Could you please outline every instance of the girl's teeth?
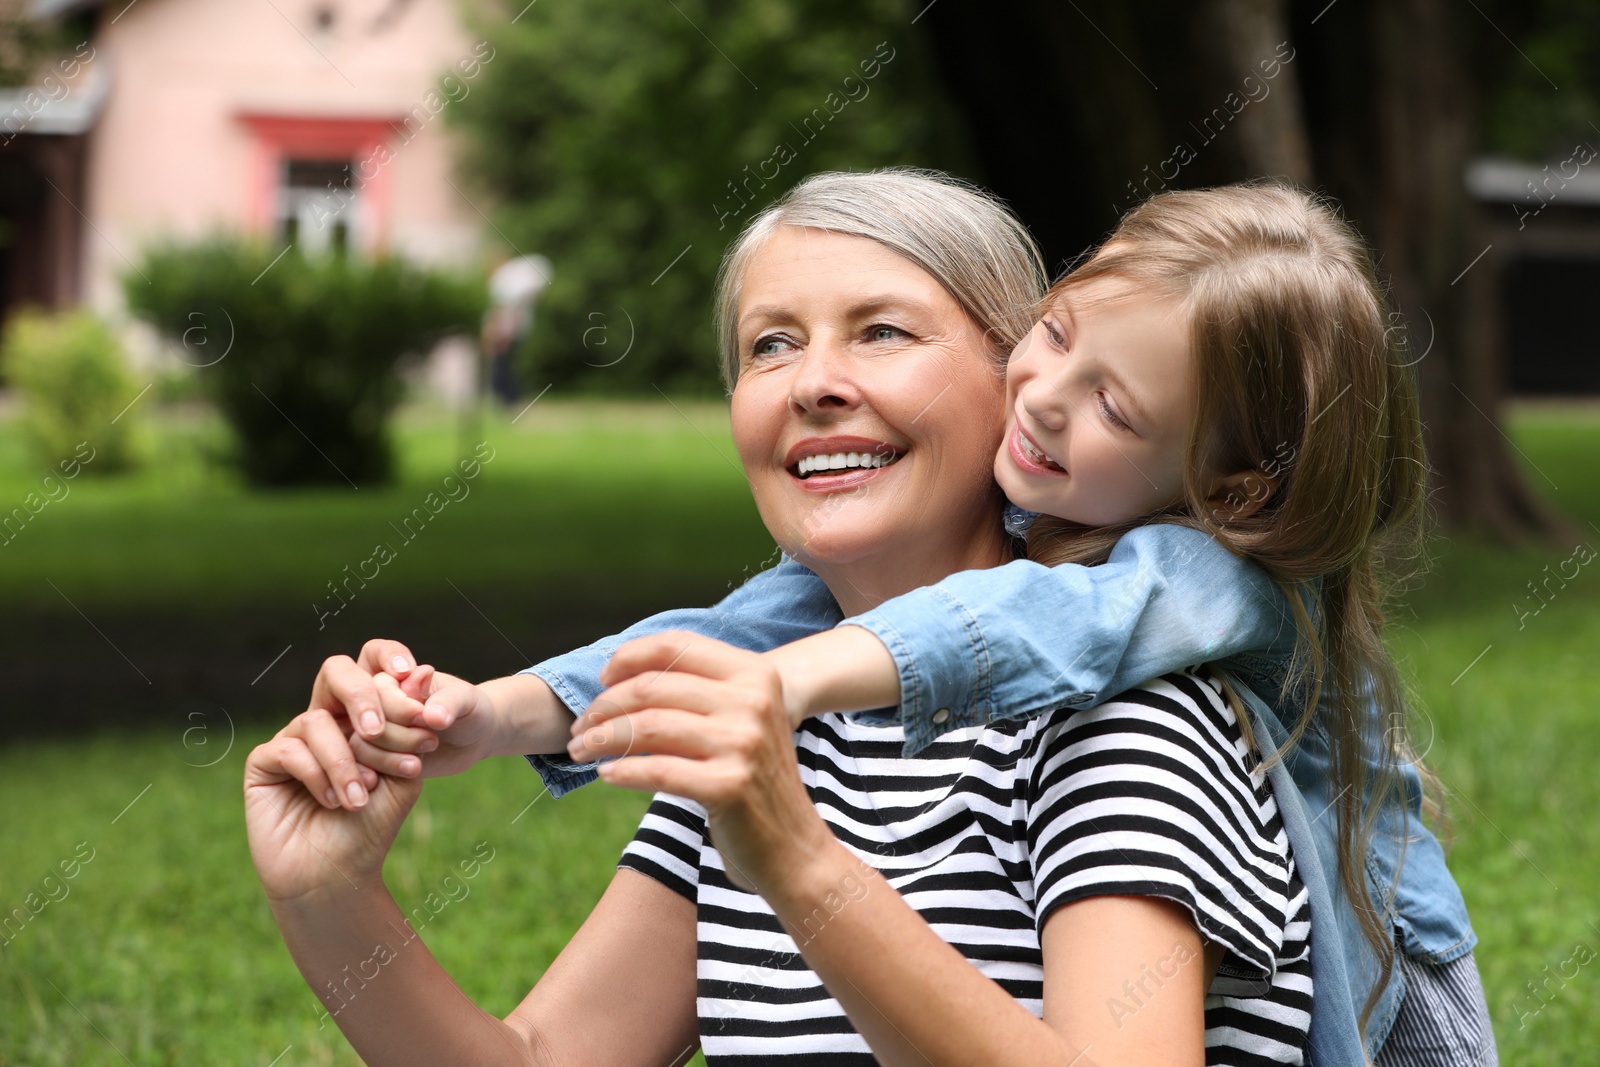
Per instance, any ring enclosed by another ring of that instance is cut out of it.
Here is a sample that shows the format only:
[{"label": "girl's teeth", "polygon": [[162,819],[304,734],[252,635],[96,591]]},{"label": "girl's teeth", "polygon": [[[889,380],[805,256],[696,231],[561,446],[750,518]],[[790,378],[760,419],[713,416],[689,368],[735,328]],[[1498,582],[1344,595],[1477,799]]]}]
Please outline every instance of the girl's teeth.
[{"label": "girl's teeth", "polygon": [[1054,462],[1048,455],[1033,445],[1029,439],[1019,431],[1018,440],[1024,454],[1030,459],[1042,466],[1059,469],[1059,465]]},{"label": "girl's teeth", "polygon": [[897,457],[893,454],[879,454],[852,452],[841,452],[830,454],[822,454],[805,457],[798,463],[798,472],[803,477],[815,471],[838,470],[853,468],[878,468],[888,465]]}]

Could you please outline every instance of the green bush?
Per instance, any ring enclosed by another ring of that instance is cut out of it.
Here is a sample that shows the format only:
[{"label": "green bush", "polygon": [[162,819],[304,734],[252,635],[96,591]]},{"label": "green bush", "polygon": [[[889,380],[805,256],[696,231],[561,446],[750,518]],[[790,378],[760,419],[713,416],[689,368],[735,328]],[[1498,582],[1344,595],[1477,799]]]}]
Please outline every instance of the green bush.
[{"label": "green bush", "polygon": [[136,412],[124,410],[139,392],[125,364],[118,341],[95,315],[83,310],[59,314],[24,309],[12,318],[0,348],[0,362],[9,381],[22,392],[25,401],[23,424],[35,460],[49,468],[76,454],[80,444],[88,441],[95,459],[82,469],[99,475],[129,468],[134,464],[133,430]]},{"label": "green bush", "polygon": [[405,354],[424,351],[445,332],[476,329],[485,301],[482,285],[444,272],[417,268],[394,256],[367,260],[339,255],[308,257],[295,248],[274,262],[274,251],[262,243],[219,237],[191,246],[167,245],[149,249],[140,272],[123,277],[128,305],[182,347],[181,357],[194,366],[236,434],[239,464],[251,484],[262,486],[381,483],[389,480],[394,462],[386,421],[404,392],[396,364]]}]

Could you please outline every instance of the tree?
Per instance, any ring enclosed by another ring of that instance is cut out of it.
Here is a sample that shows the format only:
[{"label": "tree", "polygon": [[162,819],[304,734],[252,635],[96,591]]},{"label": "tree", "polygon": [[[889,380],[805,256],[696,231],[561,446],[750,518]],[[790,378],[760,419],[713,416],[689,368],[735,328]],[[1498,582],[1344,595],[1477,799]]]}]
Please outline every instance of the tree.
[{"label": "tree", "polygon": [[452,110],[469,141],[463,178],[498,201],[495,224],[518,251],[548,255],[554,267],[524,354],[533,382],[612,391],[719,392],[710,309],[714,275],[725,246],[759,210],[808,173],[899,164],[951,166],[963,160],[961,130],[941,109],[920,40],[903,32],[913,14],[902,0],[756,0],[735,4],[704,0],[594,0],[529,7],[516,21],[482,27],[495,51],[472,95]]},{"label": "tree", "polygon": [[[974,133],[974,146],[990,186],[1012,201],[1056,263],[1064,263],[1105,233],[1120,212],[1150,192],[1279,174],[1329,191],[1373,243],[1405,321],[1410,352],[1419,360],[1440,520],[1510,538],[1558,532],[1562,523],[1530,487],[1499,427],[1504,388],[1496,263],[1473,263],[1485,245],[1483,212],[1463,185],[1468,160],[1486,147],[1503,150],[1514,132],[1523,151],[1545,147],[1594,114],[1593,94],[1575,93],[1534,128],[1504,118],[1512,98],[1525,107],[1541,93],[1502,34],[1506,26],[1538,51],[1556,53],[1566,71],[1593,71],[1600,19],[1590,13],[1578,46],[1558,31],[1576,0],[1545,0],[1530,7],[1490,6],[1485,14],[1435,0],[1341,0],[1291,5],[1285,0],[1164,0],[1136,5],[1090,0],[1064,6],[1033,0],[1003,10],[951,0],[932,9],[927,20],[946,85]],[[1484,73],[1487,88],[1477,91],[1466,70]],[[1025,72],[1020,78],[993,78],[996,69]]]}]

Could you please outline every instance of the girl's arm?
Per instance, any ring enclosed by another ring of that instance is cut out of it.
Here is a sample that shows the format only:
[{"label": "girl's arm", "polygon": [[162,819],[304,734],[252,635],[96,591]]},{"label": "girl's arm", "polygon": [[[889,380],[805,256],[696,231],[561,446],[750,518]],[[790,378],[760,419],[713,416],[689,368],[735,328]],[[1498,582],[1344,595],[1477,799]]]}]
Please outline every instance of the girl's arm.
[{"label": "girl's arm", "polygon": [[648,618],[618,634],[544,661],[517,674],[474,685],[418,664],[408,647],[393,640],[368,640],[358,658],[331,656],[319,669],[308,710],[290,725],[304,736],[317,765],[306,768],[302,779],[317,797],[333,787],[335,802],[353,810],[367,802],[360,780],[363,766],[394,777],[435,776],[460,773],[484,757],[524,753],[556,797],[595,779],[594,764],[573,762],[562,755],[574,717],[586,709],[600,690],[599,673],[614,651],[628,639],[671,630],[695,632],[753,650],[767,650],[835,626],[843,615],[825,584],[810,570],[786,557],[741,585],[713,607],[669,610]]},{"label": "girl's arm", "polygon": [[994,719],[1031,717],[1060,708],[1088,708],[1162,673],[1251,651],[1279,657],[1292,650],[1295,632],[1284,595],[1258,565],[1234,555],[1200,531],[1172,524],[1153,524],[1130,531],[1116,546],[1107,562],[1094,567],[1066,564],[1051,568],[1022,559],[988,570],[967,571],[887,601],[870,611],[844,620],[835,632],[813,636],[771,653],[781,675],[792,723],[812,714],[896,707],[906,732],[905,754],[915,755],[941,732]]}]

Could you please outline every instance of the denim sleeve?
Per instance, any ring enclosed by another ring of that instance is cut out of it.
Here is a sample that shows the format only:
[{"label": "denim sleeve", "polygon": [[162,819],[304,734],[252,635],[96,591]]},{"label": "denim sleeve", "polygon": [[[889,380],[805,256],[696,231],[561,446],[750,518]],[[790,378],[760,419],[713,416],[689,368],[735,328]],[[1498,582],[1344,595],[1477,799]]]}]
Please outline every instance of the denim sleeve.
[{"label": "denim sleeve", "polygon": [[[827,586],[814,572],[785,556],[778,565],[756,575],[711,608],[669,610],[650,617],[617,634],[520,671],[543,679],[575,715],[582,713],[603,689],[598,676],[617,648],[630,639],[671,630],[683,630],[711,637],[751,651],[765,651],[833,627],[843,615]],[[596,779],[595,763],[577,763],[557,755],[530,754],[525,757],[536,770],[553,796],[560,796]]]},{"label": "denim sleeve", "polygon": [[914,756],[942,732],[1001,718],[1021,719],[1064,707],[1089,707],[1163,673],[1255,649],[1285,656],[1293,647],[1295,631],[1285,595],[1258,565],[1230,553],[1206,533],[1165,522],[1136,528],[1120,540],[1105,563],[1091,567],[1067,564],[1051,568],[1021,559],[993,569],[961,572],[841,622],[866,628],[886,644],[899,668],[901,691],[899,711],[861,713],[866,722],[890,722],[897,713],[905,729],[905,754]]}]

